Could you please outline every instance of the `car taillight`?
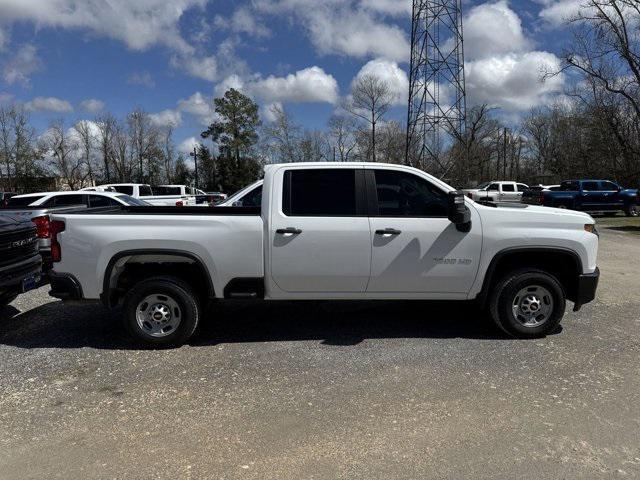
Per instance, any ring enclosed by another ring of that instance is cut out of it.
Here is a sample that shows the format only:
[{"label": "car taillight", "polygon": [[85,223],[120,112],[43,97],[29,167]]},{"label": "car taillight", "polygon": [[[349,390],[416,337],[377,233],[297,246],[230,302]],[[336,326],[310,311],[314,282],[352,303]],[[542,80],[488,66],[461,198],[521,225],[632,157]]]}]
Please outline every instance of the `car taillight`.
[{"label": "car taillight", "polygon": [[42,239],[46,239],[50,238],[51,234],[50,227],[50,219],[48,215],[36,217],[31,220],[36,225],[36,234],[38,238]]},{"label": "car taillight", "polygon": [[51,235],[51,256],[53,262],[61,262],[61,246],[56,235],[66,230],[64,229],[67,227],[63,221],[52,221],[49,228]]},{"label": "car taillight", "polygon": [[473,199],[473,195],[471,193],[467,193],[468,198]]},{"label": "car taillight", "polygon": [[176,204],[177,207],[181,207],[185,205],[184,204],[183,201],[177,201]]},{"label": "car taillight", "polygon": [[539,195],[539,203],[542,205],[544,202],[544,193],[541,191]]}]

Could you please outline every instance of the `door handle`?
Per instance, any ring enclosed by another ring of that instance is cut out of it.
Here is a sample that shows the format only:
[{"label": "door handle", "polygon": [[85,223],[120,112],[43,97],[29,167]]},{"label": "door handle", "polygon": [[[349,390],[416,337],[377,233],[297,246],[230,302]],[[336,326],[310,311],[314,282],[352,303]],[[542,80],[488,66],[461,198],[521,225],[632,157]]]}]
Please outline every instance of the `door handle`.
[{"label": "door handle", "polygon": [[400,235],[402,232],[399,230],[392,228],[387,228],[383,230],[376,230],[376,235]]},{"label": "door handle", "polygon": [[282,229],[278,229],[277,228],[276,233],[282,235],[290,234],[294,235],[298,235],[302,233],[302,230],[297,228],[291,227],[286,228]]}]

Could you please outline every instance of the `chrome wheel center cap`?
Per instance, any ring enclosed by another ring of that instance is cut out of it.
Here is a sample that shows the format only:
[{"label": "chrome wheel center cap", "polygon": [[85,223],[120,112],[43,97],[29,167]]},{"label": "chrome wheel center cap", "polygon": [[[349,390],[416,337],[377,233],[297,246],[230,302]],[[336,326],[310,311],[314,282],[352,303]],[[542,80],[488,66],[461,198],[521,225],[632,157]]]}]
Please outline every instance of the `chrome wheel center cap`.
[{"label": "chrome wheel center cap", "polygon": [[151,320],[157,323],[167,323],[171,318],[170,310],[166,305],[160,304],[156,304],[150,309],[149,314]]}]

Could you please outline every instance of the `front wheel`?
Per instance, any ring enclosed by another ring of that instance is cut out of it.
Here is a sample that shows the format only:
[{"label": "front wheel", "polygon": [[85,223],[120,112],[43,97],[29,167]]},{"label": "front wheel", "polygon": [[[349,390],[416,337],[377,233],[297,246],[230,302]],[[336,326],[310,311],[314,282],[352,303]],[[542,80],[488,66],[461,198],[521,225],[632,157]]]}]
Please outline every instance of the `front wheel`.
[{"label": "front wheel", "polygon": [[556,278],[543,271],[532,269],[523,269],[509,273],[499,281],[493,289],[490,301],[490,313],[495,323],[508,334],[517,338],[538,338],[553,332],[558,326],[563,318],[566,307],[566,298],[564,290]]},{"label": "front wheel", "polygon": [[640,214],[640,209],[639,209],[637,204],[633,203],[626,208],[625,213],[628,217],[638,217]]},{"label": "front wheel", "polygon": [[201,308],[197,297],[186,283],[176,278],[168,277],[155,277],[140,282],[131,289],[124,300],[123,319],[125,327],[132,336],[148,345],[161,347],[172,346],[179,346],[188,341],[197,328],[201,315]]}]

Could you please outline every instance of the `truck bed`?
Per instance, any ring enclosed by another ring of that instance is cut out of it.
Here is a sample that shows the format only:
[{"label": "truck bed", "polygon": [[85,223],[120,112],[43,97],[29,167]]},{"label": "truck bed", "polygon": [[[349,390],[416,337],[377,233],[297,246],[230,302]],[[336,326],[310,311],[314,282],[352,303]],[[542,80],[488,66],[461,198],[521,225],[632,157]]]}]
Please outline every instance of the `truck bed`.
[{"label": "truck bed", "polygon": [[[261,216],[261,207],[205,207],[187,206],[183,207],[161,206],[123,206],[118,208],[105,209],[95,214],[122,215],[149,215],[156,216],[161,215],[182,216]],[[64,215],[85,215],[94,212],[84,211],[72,211]]]}]

